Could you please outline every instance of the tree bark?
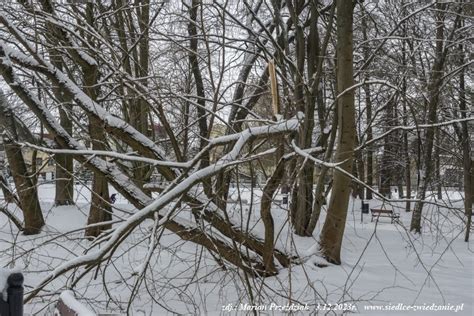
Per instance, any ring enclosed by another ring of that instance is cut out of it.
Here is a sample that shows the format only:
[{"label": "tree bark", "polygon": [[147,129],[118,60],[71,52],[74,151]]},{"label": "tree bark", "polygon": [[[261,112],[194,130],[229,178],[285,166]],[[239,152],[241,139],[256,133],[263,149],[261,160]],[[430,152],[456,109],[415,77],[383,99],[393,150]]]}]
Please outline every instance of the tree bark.
[{"label": "tree bark", "polygon": [[[198,115],[199,141],[199,149],[202,150],[207,145],[209,130],[208,132],[207,113],[204,106],[206,106],[204,84],[198,60],[198,40],[197,25],[198,9],[202,5],[200,0],[192,0],[191,7],[189,12],[190,16],[190,21],[188,25],[188,33],[190,36],[190,44],[189,61],[195,82],[197,98],[196,102],[198,105],[196,109]],[[203,182],[204,191],[208,197],[212,197],[212,185],[210,179],[205,179]],[[201,157],[200,164],[201,168],[204,168],[208,166],[210,157],[208,152]],[[220,201],[219,204],[221,208],[226,201]]]},{"label": "tree bark", "polygon": [[[391,185],[393,185],[393,164],[392,157],[394,153],[393,135],[389,133],[384,139],[383,152],[381,160],[379,164],[379,170],[380,182],[379,193],[388,198],[391,198]],[[393,95],[386,106],[385,111],[385,116],[384,123],[386,132],[393,124],[393,115],[394,99]]]},{"label": "tree bark", "polygon": [[[74,204],[73,195],[74,197],[74,189],[73,166],[73,158],[69,155],[59,154],[55,156],[56,167],[55,170],[55,182],[56,186],[55,195],[55,205],[59,206],[62,205],[70,205]],[[68,133],[72,134],[72,123],[64,109],[59,108],[60,120],[60,124]]]},{"label": "tree bark", "polygon": [[[306,40],[302,24],[298,22],[303,9],[303,1],[295,1],[293,6],[288,0],[290,15],[295,27],[296,68],[292,67],[295,84],[294,89],[294,103],[299,111],[304,113],[305,117],[298,136],[298,144],[300,148],[311,148],[314,123],[315,97],[308,90],[305,94],[303,74],[305,70],[306,50]],[[310,221],[313,203],[313,190],[314,164],[306,161],[303,157],[298,157],[297,168],[301,168],[297,178],[297,185],[293,192],[294,196],[292,199],[291,207],[292,221],[295,233],[300,236],[309,236],[313,233],[306,230]],[[311,28],[308,41],[308,45],[315,46],[308,56],[308,70],[311,74],[315,72],[316,59],[312,55],[318,55],[319,49],[319,41],[317,29]],[[311,15],[313,28],[316,24],[317,12],[314,12],[314,6],[312,6]]]},{"label": "tree bark", "polygon": [[[408,131],[403,131],[402,136],[403,139],[402,154],[404,158],[404,180],[406,187],[406,192],[405,197],[407,200],[405,204],[405,212],[411,212],[411,202],[409,201],[412,197],[411,188],[411,164],[409,142],[408,135]],[[406,75],[402,80],[402,110],[403,115],[402,122],[404,126],[408,125],[407,95],[407,80]],[[402,44],[402,66],[406,70],[407,62],[406,41],[404,40]],[[404,24],[403,29],[403,37],[406,37],[406,27]]]},{"label": "tree bark", "polygon": [[441,173],[440,148],[441,144],[439,128],[435,132],[435,147],[434,151],[435,161],[435,183],[438,201],[442,199],[442,184]]},{"label": "tree bark", "polygon": [[[28,170],[21,150],[21,146],[15,143],[13,139],[18,139],[19,134],[21,135],[23,131],[17,132],[16,121],[15,115],[9,106],[2,92],[0,91],[0,105],[2,120],[2,124],[6,131],[3,134],[3,145],[5,153],[14,181],[17,193],[18,200],[13,193],[5,195],[5,199],[9,197],[18,203],[22,211],[24,219],[23,232],[26,235],[38,234],[45,223],[40,204],[38,199],[37,188]],[[8,183],[4,180],[2,175],[2,189],[9,191]]]},{"label": "tree bark", "polygon": [[[370,88],[370,84],[364,84],[363,87],[365,98],[366,111],[367,131],[367,142],[371,142],[373,138],[372,123],[372,102]],[[373,187],[373,152],[372,145],[367,146],[366,159],[366,183],[368,187]],[[367,30],[367,16],[368,12],[363,12],[365,13],[362,19],[362,27],[363,39],[366,43],[368,39]],[[364,59],[367,60],[369,59],[370,51],[370,47],[368,47],[368,44],[365,44],[363,51]],[[372,190],[366,188],[365,198],[369,200],[372,199]],[[364,79],[368,81],[369,76],[366,74]]]},{"label": "tree bark", "polygon": [[4,136],[3,139],[5,151],[10,167],[12,173],[24,218],[24,228],[23,233],[26,235],[31,235],[40,233],[41,229],[45,224],[37,194],[37,188],[32,182],[30,173],[29,173],[21,151],[21,146],[17,145],[8,137]]},{"label": "tree bark", "polygon": [[[139,59],[135,61],[136,77],[140,78],[141,83],[145,88],[149,84],[147,79],[149,72],[149,38],[150,16],[150,5],[149,0],[142,0],[139,6],[136,6],[137,19],[139,27],[139,43],[135,49],[139,49],[137,55]],[[149,110],[147,102],[142,98],[137,97],[136,99],[131,101],[129,111],[131,124],[133,127],[144,135],[149,137],[150,135],[149,127],[155,128],[148,123]],[[146,164],[140,163],[136,163],[133,170],[135,180],[141,187],[148,181],[150,174],[150,168]],[[133,20],[131,19],[130,24],[133,25]]]},{"label": "tree bark", "polygon": [[[464,121],[461,124],[461,141],[463,161],[463,173],[464,195],[465,195],[464,202],[466,222],[465,242],[468,242],[470,238],[470,233],[472,222],[472,214],[474,199],[474,174],[473,161],[471,158],[473,147],[472,149],[469,127],[470,122]],[[468,118],[468,109],[466,100],[465,85],[465,79],[464,68],[459,75],[459,107],[462,119]],[[464,64],[464,48],[461,43],[459,46],[460,65]],[[474,132],[474,127],[471,132]]]},{"label": "tree bark", "polygon": [[[284,174],[284,160],[280,158],[275,170],[263,189],[261,204],[261,216],[265,229],[263,261],[265,266],[265,271],[270,274],[276,274],[276,268],[273,260],[274,256],[274,224],[271,212],[271,207],[274,193],[280,185]],[[282,152],[283,147],[278,150]]]},{"label": "tree bark", "polygon": [[0,186],[6,203],[14,203],[17,198],[11,189],[7,179],[6,178],[3,174],[3,170],[0,169]]},{"label": "tree bark", "polygon": [[[437,111],[439,100],[440,87],[443,81],[443,72],[445,57],[443,50],[444,36],[444,12],[442,11],[446,6],[443,4],[438,4],[439,12],[437,12],[436,31],[436,44],[435,59],[432,70],[430,82],[428,86],[428,91],[429,95],[427,124],[434,124],[437,120]],[[430,127],[426,129],[424,141],[423,165],[417,191],[417,201],[412,216],[410,227],[410,231],[417,233],[421,233],[421,224],[422,210],[424,205],[423,201],[426,196],[426,191],[431,181],[434,165],[432,160],[435,131],[436,127]]]},{"label": "tree bark", "polygon": [[[406,193],[405,197],[407,200],[405,206],[405,212],[411,212],[411,202],[409,201],[412,197],[411,188],[411,163],[409,147],[408,133],[405,130],[403,133],[403,146],[404,168],[404,174],[406,189]],[[403,108],[403,112],[404,116],[403,121],[404,126],[407,126],[407,116],[406,99],[404,96]],[[406,92],[406,79],[404,82],[402,89]]]},{"label": "tree bark", "polygon": [[[105,176],[100,172],[94,172],[92,184],[91,203],[87,224],[94,224],[111,220],[112,216],[112,209],[110,204],[109,195],[108,182]],[[82,65],[83,77],[84,91],[92,100],[96,101],[99,94],[99,89],[97,86],[99,72],[97,65]],[[105,132],[101,121],[92,115],[89,115],[89,134],[92,141],[92,150],[107,150]],[[97,237],[101,232],[111,228],[111,224],[90,227],[85,230],[85,236],[90,238]],[[93,5],[88,3],[86,9],[87,22],[92,26],[93,22]]]},{"label": "tree bark", "polygon": [[[58,154],[54,158],[56,166],[55,167],[55,205],[70,205],[74,204],[74,194],[73,159],[70,155]],[[55,25],[47,21],[46,26],[49,31],[47,38],[52,48],[48,49],[48,53],[52,64],[62,71],[65,66],[62,56],[62,52],[59,48],[61,44],[62,35]],[[55,96],[61,104],[58,109],[59,112],[60,124],[69,134],[72,134],[73,126],[67,112],[72,110],[71,100],[65,96],[59,87],[53,86],[53,92]],[[44,1],[46,2],[42,2],[43,9],[50,14],[54,14],[54,8],[49,4],[51,3]]]},{"label": "tree bark", "polygon": [[[341,259],[340,254],[346,219],[351,186],[351,179],[338,170],[334,170],[333,187],[328,209],[327,217],[322,230],[320,240],[321,251],[324,257],[330,262],[336,264],[341,264]],[[337,61],[337,86],[338,95],[353,85],[353,38],[352,34],[353,12],[353,7],[344,0],[337,0],[337,45],[336,49]],[[341,168],[351,174],[356,133],[355,118],[354,93],[352,89],[339,98],[337,105],[339,134],[336,153],[336,162],[342,162]]]}]

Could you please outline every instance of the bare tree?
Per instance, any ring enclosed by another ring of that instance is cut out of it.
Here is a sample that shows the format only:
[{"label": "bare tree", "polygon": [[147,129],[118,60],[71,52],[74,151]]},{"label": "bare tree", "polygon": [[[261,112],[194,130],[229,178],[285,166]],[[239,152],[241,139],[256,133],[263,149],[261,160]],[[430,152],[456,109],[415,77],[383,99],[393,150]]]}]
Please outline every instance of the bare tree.
[{"label": "bare tree", "polygon": [[[437,122],[437,111],[439,103],[440,93],[440,88],[443,82],[443,72],[448,50],[448,45],[444,44],[445,34],[445,14],[446,4],[438,4],[436,9],[440,10],[436,14],[436,43],[435,58],[431,72],[430,81],[427,88],[429,95],[427,120],[428,118],[428,123],[433,124]],[[436,127],[431,127],[427,129],[423,142],[424,149],[423,162],[423,168],[421,172],[421,178],[417,190],[417,199],[419,200],[415,205],[412,218],[410,230],[421,233],[421,222],[423,203],[428,186],[433,176],[434,166],[432,158]],[[451,39],[454,33],[453,29],[448,39]]]}]

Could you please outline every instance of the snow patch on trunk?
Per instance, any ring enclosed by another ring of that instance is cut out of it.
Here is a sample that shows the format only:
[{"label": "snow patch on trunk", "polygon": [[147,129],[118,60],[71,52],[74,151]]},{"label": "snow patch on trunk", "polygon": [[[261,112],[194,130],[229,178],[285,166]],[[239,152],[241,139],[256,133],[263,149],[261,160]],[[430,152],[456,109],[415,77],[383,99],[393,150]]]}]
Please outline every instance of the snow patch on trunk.
[{"label": "snow patch on trunk", "polygon": [[81,303],[75,298],[73,293],[69,290],[68,290],[61,292],[60,297],[61,301],[69,308],[78,314],[76,315],[78,316],[96,316],[96,314]]}]

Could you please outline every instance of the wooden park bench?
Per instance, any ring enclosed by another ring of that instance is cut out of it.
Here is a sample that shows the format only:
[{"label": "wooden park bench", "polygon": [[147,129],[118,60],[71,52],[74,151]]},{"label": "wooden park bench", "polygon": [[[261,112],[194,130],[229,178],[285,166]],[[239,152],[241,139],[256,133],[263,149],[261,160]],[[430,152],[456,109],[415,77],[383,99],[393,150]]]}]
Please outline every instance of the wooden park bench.
[{"label": "wooden park bench", "polygon": [[392,210],[371,208],[370,210],[372,215],[371,220],[372,223],[373,221],[374,220],[372,219],[377,218],[377,222],[380,217],[386,217],[391,218],[391,223],[394,223],[394,221],[399,219],[400,218],[400,214],[392,212],[394,211]]}]

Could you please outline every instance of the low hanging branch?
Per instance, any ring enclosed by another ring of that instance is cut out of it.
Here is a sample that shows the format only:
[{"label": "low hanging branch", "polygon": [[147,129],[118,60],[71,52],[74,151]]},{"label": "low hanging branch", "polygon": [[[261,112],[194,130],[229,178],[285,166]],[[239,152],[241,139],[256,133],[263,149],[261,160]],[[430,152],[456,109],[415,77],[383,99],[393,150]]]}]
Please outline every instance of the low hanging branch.
[{"label": "low hanging branch", "polygon": [[190,240],[203,245],[209,250],[214,252],[243,270],[251,274],[268,275],[268,271],[261,269],[264,265],[256,258],[248,257],[240,252],[236,252],[230,245],[216,238],[210,237],[203,232],[180,223],[178,218],[172,221],[169,214],[159,214],[160,210],[164,208],[174,200],[184,194],[192,187],[204,179],[216,174],[223,169],[242,163],[238,158],[246,143],[254,138],[264,136],[269,137],[274,135],[296,131],[300,124],[301,116],[272,125],[250,128],[242,132],[240,137],[230,152],[215,163],[205,168],[196,171],[170,190],[130,217],[118,226],[110,236],[107,242],[98,250],[68,261],[58,267],[43,280],[38,287],[31,292],[26,301],[30,299],[50,282],[66,272],[81,266],[99,263],[105,258],[112,255],[113,251],[128,233],[146,219],[158,212],[160,219],[160,225],[166,225],[166,228],[178,233],[184,240]]},{"label": "low hanging branch", "polygon": [[[29,295],[27,299],[30,299],[52,280],[64,273],[80,266],[100,263],[104,257],[110,256],[116,248],[130,232],[144,220],[181,195],[185,194],[190,187],[224,169],[239,163],[238,157],[243,146],[250,140],[257,137],[268,137],[297,130],[301,116],[287,121],[283,121],[273,125],[252,128],[229,138],[236,141],[234,149],[215,164],[193,173],[164,194],[154,202],[128,179],[114,163],[108,162],[96,156],[88,157],[81,155],[75,155],[76,159],[92,170],[103,173],[114,187],[135,206],[141,210],[132,216],[115,230],[105,245],[100,251],[83,256],[69,262],[55,270],[40,286]],[[161,219],[166,228],[176,233],[183,239],[192,241],[205,247],[211,251],[216,253],[227,261],[247,272],[254,274],[259,273],[265,274],[263,270],[253,267],[263,267],[258,258],[250,258],[241,251],[230,246],[224,241],[212,236],[196,227],[189,227],[188,223],[184,224],[160,215]],[[17,81],[10,61],[0,48],[0,72],[12,89],[41,121],[48,130],[54,137],[59,146],[66,149],[82,151],[86,149],[74,139],[58,124],[49,111],[21,82]],[[230,237],[235,235],[247,247],[253,246],[257,254],[263,253],[263,246],[249,235],[244,235],[230,223],[222,222],[219,230]],[[207,221],[216,222],[221,217],[217,208],[211,211],[204,212]],[[288,263],[289,259],[284,254],[277,254],[278,261]]]},{"label": "low hanging branch", "polygon": [[[192,187],[215,174],[245,161],[252,160],[259,155],[241,158],[241,152],[247,143],[256,138],[280,137],[284,134],[296,132],[302,119],[301,115],[291,119],[264,126],[250,128],[240,133],[209,141],[209,146],[232,143],[232,149],[214,164],[199,170],[192,170],[197,166],[193,160],[188,164],[179,164],[179,169],[184,168],[182,173],[175,172],[176,165],[165,160],[164,153],[149,139],[119,118],[111,115],[102,106],[91,99],[65,74],[45,60],[33,49],[22,35],[8,20],[0,15],[0,20],[17,39],[30,56],[10,47],[4,42],[0,42],[0,73],[13,90],[39,119],[54,138],[59,148],[70,151],[74,158],[91,170],[103,174],[116,189],[139,210],[115,228],[109,235],[98,239],[97,243],[105,241],[100,250],[88,253],[67,262],[56,269],[46,278],[28,295],[27,300],[31,299],[48,284],[59,276],[81,266],[94,266],[110,257],[131,232],[146,219],[158,215],[159,225],[177,234],[183,239],[201,245],[227,262],[252,275],[264,275],[275,274],[277,270],[267,271],[261,257],[266,253],[265,245],[260,239],[245,232],[238,225],[227,220],[225,214],[215,204],[190,197],[186,192]],[[157,162],[156,167],[163,176],[171,182],[158,199],[153,200],[131,181],[129,176],[122,172],[115,162],[109,161],[88,153],[86,148],[78,142],[60,126],[48,109],[14,73],[14,65],[35,75],[44,75],[86,113],[92,116],[105,128],[106,132],[118,137],[152,163]],[[184,202],[192,206],[191,210],[199,212],[199,216],[210,224],[205,230],[180,219],[173,213],[163,214],[159,211],[167,209],[169,204],[181,197]],[[288,266],[291,259],[281,251],[274,250],[271,254],[284,266]],[[216,229],[225,236],[232,239],[235,243],[231,243],[224,237],[212,234]],[[208,150],[207,146],[202,151]]]}]

